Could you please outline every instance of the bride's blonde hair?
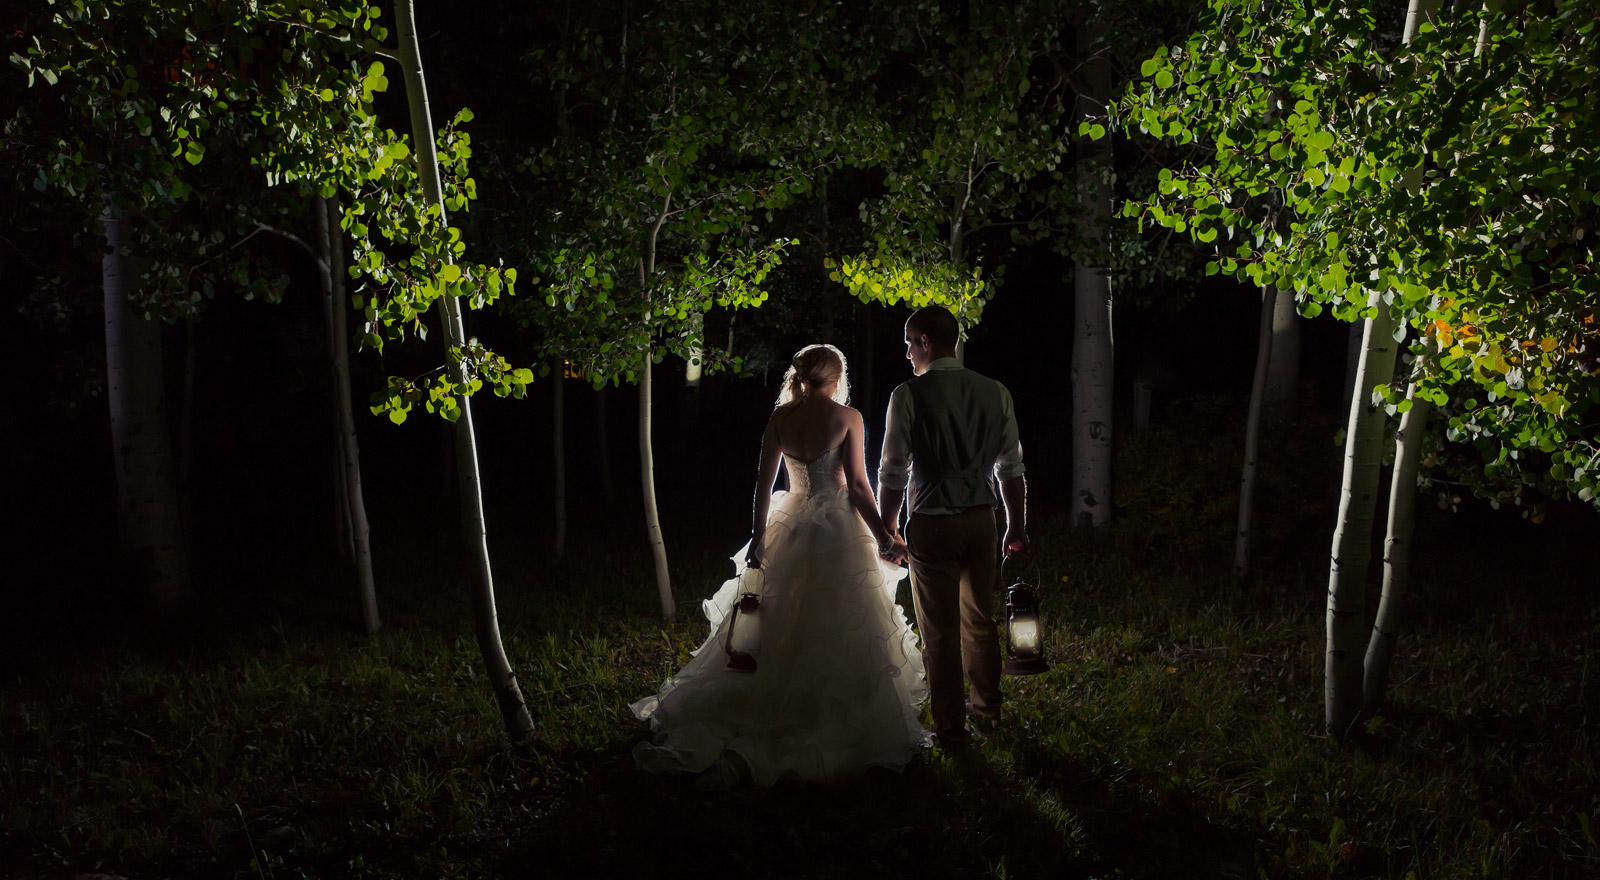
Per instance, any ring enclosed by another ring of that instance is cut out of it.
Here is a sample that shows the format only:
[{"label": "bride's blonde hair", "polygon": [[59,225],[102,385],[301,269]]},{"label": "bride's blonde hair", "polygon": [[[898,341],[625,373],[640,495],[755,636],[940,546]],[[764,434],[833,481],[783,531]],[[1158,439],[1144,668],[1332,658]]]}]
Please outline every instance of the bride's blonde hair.
[{"label": "bride's blonde hair", "polygon": [[846,359],[840,350],[829,344],[813,344],[800,349],[795,355],[788,370],[784,375],[776,405],[781,406],[806,399],[811,390],[832,382],[837,382],[831,399],[844,406],[849,400],[849,386]]}]

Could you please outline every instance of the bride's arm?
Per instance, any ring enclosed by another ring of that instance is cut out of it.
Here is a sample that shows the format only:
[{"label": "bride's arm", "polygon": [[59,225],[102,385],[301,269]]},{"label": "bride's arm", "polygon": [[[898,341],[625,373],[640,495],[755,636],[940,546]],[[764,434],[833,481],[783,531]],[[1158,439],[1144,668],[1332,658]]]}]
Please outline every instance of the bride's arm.
[{"label": "bride's arm", "polygon": [[881,547],[887,545],[893,540],[879,513],[876,501],[866,474],[864,462],[864,422],[859,412],[852,409],[849,416],[850,421],[846,436],[845,463],[845,475],[849,494],[853,506],[865,522]]},{"label": "bride's arm", "polygon": [[760,551],[763,543],[773,488],[781,455],[781,445],[777,434],[775,412],[764,433],[762,441],[758,477],[754,498],[752,536],[746,564],[751,567],[760,568]]}]

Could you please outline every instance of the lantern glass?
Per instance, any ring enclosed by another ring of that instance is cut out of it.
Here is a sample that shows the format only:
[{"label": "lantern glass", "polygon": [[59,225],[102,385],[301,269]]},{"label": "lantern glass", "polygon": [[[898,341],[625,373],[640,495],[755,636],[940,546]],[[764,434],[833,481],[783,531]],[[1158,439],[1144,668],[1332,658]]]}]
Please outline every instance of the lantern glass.
[{"label": "lantern glass", "polygon": [[740,599],[736,606],[730,643],[732,650],[754,655],[759,647],[760,624],[759,605],[759,598],[752,594],[746,593]]},{"label": "lantern glass", "polygon": [[741,595],[729,613],[724,649],[729,658],[728,663],[730,669],[745,672],[754,672],[757,668],[756,654],[759,647],[760,626],[759,619],[760,596],[748,592]]},{"label": "lantern glass", "polygon": [[1009,623],[1010,629],[1010,644],[1013,650],[1019,654],[1033,655],[1039,650],[1039,633],[1038,622],[1035,616],[1031,614],[1017,614],[1012,617]]}]

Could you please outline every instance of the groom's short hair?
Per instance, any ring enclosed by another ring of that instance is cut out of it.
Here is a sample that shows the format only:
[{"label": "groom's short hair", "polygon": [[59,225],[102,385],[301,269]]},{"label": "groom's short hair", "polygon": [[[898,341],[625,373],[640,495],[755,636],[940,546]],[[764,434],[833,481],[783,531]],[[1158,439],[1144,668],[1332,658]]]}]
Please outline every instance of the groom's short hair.
[{"label": "groom's short hair", "polygon": [[930,305],[917,310],[910,316],[907,323],[914,333],[927,335],[934,346],[942,348],[955,348],[959,338],[959,325],[952,313],[942,306]]}]

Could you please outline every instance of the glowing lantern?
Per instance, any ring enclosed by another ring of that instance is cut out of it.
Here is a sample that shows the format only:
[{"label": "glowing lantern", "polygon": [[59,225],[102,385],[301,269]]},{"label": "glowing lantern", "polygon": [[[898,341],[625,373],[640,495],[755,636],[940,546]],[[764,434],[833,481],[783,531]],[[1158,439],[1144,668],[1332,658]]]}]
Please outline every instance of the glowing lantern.
[{"label": "glowing lantern", "polygon": [[1009,586],[1006,604],[1007,613],[1005,622],[1006,656],[1002,672],[1008,675],[1033,675],[1048,671],[1043,629],[1039,614],[1039,605],[1034,588],[1022,579]]},{"label": "glowing lantern", "polygon": [[730,669],[746,672],[753,672],[758,668],[755,656],[759,648],[760,615],[759,617],[760,597],[753,593],[743,593],[735,603],[731,612],[724,647],[729,658],[728,665]]}]

